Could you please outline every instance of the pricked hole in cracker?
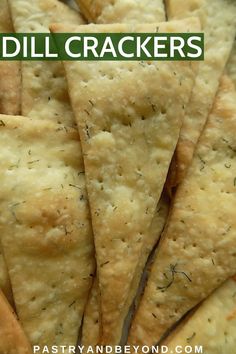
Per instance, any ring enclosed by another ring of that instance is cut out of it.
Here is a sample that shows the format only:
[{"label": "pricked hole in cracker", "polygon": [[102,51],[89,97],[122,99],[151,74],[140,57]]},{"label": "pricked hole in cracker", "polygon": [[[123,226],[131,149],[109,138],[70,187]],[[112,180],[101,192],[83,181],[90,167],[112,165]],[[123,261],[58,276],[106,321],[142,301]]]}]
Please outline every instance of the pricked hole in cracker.
[{"label": "pricked hole in cracker", "polygon": [[123,125],[126,126],[132,127],[132,121],[131,123],[128,119],[127,121],[123,121]]},{"label": "pricked hole in cracker", "polygon": [[32,302],[34,302],[36,299],[36,297],[34,296],[29,300]]},{"label": "pricked hole in cracker", "polygon": [[40,77],[39,71],[35,71],[34,74],[35,77],[38,78]]},{"label": "pricked hole in cracker", "polygon": [[[106,78],[108,80],[113,80],[114,78],[114,76],[112,74],[106,73],[102,71],[100,71],[100,75],[104,78]],[[87,83],[86,82],[86,81],[83,80],[83,82]]]},{"label": "pricked hole in cracker", "polygon": [[161,113],[162,115],[166,115],[167,112],[166,108],[162,107],[161,109]]},{"label": "pricked hole in cracker", "polygon": [[102,131],[105,132],[111,133],[111,127],[106,127],[105,129],[104,127]]}]

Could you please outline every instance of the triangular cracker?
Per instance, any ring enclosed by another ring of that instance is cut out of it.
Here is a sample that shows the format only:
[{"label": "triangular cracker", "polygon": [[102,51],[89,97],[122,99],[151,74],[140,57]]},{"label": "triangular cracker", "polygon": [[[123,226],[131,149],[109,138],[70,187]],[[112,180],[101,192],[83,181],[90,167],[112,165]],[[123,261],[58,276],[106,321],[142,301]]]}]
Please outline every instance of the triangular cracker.
[{"label": "triangular cracker", "polygon": [[236,88],[236,38],[235,40],[232,51],[231,52],[229,60],[227,64],[227,72],[230,77],[233,81]]},{"label": "triangular cracker", "polygon": [[[70,95],[79,128],[86,169],[86,177],[94,230],[102,311],[103,343],[116,343],[120,339],[123,323],[120,319],[143,247],[144,235],[149,229],[165,180],[170,161],[178,139],[184,108],[192,87],[194,74],[191,62],[65,62]],[[52,27],[53,31],[78,32],[154,32],[157,26],[164,32],[192,30],[199,29],[199,22],[194,19],[178,22],[150,25],[94,25],[75,27],[56,25]]]},{"label": "triangular cracker", "polygon": [[[145,248],[143,253],[138,263],[137,268],[128,293],[126,303],[120,315],[120,319],[121,323],[123,323],[134,300],[137,293],[141,277],[148,257],[154,246],[160,237],[164,227],[167,218],[169,207],[169,202],[167,197],[165,193],[164,193],[158,204],[156,212],[152,221],[151,227],[149,232],[145,236]],[[86,346],[99,344],[101,325],[100,311],[99,300],[99,285],[97,279],[96,279],[91,290],[90,296],[87,304],[83,322],[83,329],[82,344]]]},{"label": "triangular cracker", "polygon": [[1,291],[0,292],[0,353],[5,354],[32,354],[31,347],[15,315],[13,310],[9,304]]},{"label": "triangular cracker", "polygon": [[165,21],[165,12],[163,0],[96,0],[76,0],[81,10],[84,15],[89,21],[102,24],[115,23],[155,23],[159,21]]},{"label": "triangular cracker", "polygon": [[[40,61],[34,62],[30,61],[22,62],[22,114],[33,118],[42,119],[49,119],[70,126],[74,126],[74,119],[68,95],[66,82],[63,67],[61,62],[54,62]],[[78,24],[84,23],[79,13],[73,10],[58,0],[28,0],[26,5],[25,0],[9,0],[14,24],[16,32],[49,32],[49,27],[50,23],[59,22]]]},{"label": "triangular cracker", "polygon": [[193,160],[186,177],[178,189],[162,239],[157,251],[155,259],[145,291],[132,326],[129,340],[129,344],[139,344],[152,345],[157,343],[165,332],[189,310],[205,298],[216,288],[228,278],[236,273],[236,264],[235,260],[236,252],[236,221],[235,217],[236,197],[236,162],[235,158],[236,144],[235,132],[236,128],[236,93],[231,81],[225,76],[205,129],[199,141]]},{"label": "triangular cracker", "polygon": [[[14,62],[0,61],[0,113],[13,115],[20,114],[20,88],[21,84],[20,69],[20,62]],[[13,28],[8,6],[7,0],[0,0],[0,33],[9,33],[13,32]]]},{"label": "triangular cracker", "polygon": [[21,322],[32,344],[39,345],[75,345],[94,270],[93,240],[86,192],[83,162],[78,134],[75,129],[56,124],[52,122],[20,117],[0,116],[0,142],[1,146],[0,173],[1,188],[0,193],[1,206],[0,223],[1,236],[6,260],[11,280],[17,312]]},{"label": "triangular cracker", "polygon": [[198,16],[201,21],[205,36],[205,56],[204,61],[199,64],[199,71],[195,83],[190,101],[186,111],[185,117],[176,152],[176,168],[174,185],[179,184],[183,178],[192,159],[195,147],[210,112],[219,83],[219,80],[222,74],[230,53],[234,40],[236,29],[236,4],[235,0],[214,0],[210,1],[206,0],[166,0],[168,19],[179,19],[194,16]]},{"label": "triangular cracker", "polygon": [[226,282],[203,302],[193,315],[192,315],[182,324],[171,334],[163,344],[168,346],[169,352],[175,352],[175,348],[179,346],[183,348],[189,346],[193,349],[197,347],[202,347],[204,352],[208,354],[224,354],[235,353],[236,343],[236,280],[231,279]]}]

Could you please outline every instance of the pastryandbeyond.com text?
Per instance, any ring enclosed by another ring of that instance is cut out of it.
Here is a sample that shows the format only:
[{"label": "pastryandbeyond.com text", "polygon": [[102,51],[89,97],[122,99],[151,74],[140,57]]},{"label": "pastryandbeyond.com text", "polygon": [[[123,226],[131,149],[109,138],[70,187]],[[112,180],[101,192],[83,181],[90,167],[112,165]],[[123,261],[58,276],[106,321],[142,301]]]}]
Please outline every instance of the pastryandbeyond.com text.
[{"label": "pastryandbeyond.com text", "polygon": [[203,353],[203,348],[201,345],[195,346],[188,345],[184,346],[177,346],[173,349],[169,349],[167,345],[157,346],[141,346],[129,345],[119,346],[121,345],[111,346],[108,345],[104,346],[86,346],[81,345],[75,346],[67,346],[59,345],[61,346],[54,345],[50,347],[48,346],[43,346],[43,347],[35,345],[33,348],[33,352],[36,354],[38,353],[57,354],[68,354],[66,353],[73,354],[77,353],[80,354],[140,354],[178,354],[187,353],[185,354],[194,353]]}]

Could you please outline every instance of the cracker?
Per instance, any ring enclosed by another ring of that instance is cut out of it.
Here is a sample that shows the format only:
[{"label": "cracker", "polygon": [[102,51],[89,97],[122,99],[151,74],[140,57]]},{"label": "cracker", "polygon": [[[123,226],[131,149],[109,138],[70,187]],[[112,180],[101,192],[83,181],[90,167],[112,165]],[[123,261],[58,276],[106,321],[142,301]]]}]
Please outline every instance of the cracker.
[{"label": "cracker", "polygon": [[[169,207],[169,203],[168,199],[164,193],[158,204],[156,212],[152,221],[151,227],[149,232],[145,235],[145,250],[141,256],[131,285],[129,291],[127,295],[127,300],[125,305],[120,316],[120,320],[124,321],[130,309],[138,290],[140,282],[141,276],[143,272],[148,257],[154,246],[158,240],[162,232],[167,218]],[[91,290],[90,297],[87,304],[86,309],[84,316],[83,327],[83,331],[82,344],[86,346],[99,344],[101,325],[99,299],[98,281],[96,279]]]},{"label": "cracker", "polygon": [[[54,62],[40,61],[34,62],[30,61],[22,62],[22,114],[33,118],[42,119],[48,119],[70,126],[74,126],[74,118],[70,104],[64,72],[61,62]],[[57,0],[9,0],[14,24],[16,32],[30,33],[39,32],[49,32],[48,28],[51,22],[62,22],[74,24],[81,24],[83,21],[80,15],[66,5]]]},{"label": "cracker", "polygon": [[156,344],[167,330],[187,312],[205,298],[216,288],[228,278],[236,273],[235,251],[236,233],[235,207],[236,203],[236,162],[235,158],[236,144],[235,134],[236,124],[236,94],[233,84],[228,78],[224,77],[211,114],[198,144],[192,163],[184,180],[177,191],[166,227],[157,252],[143,297],[133,322],[130,334],[129,343],[151,345]]},{"label": "cracker", "polygon": [[[7,114],[15,115],[20,113],[20,83],[21,79],[20,72],[20,62],[14,62],[0,61],[0,113]],[[13,32],[13,28],[9,11],[7,0],[0,0],[0,33],[9,33]]]},{"label": "cracker", "polygon": [[90,345],[94,346],[98,345],[100,337],[101,321],[100,315],[99,296],[99,289],[98,280],[99,279],[95,278],[90,293],[86,307],[83,320],[82,339],[82,344],[86,347],[90,346]]},{"label": "cracker", "polygon": [[229,60],[227,64],[227,72],[230,77],[233,81],[236,88],[236,38],[235,40],[232,51],[231,52]]},{"label": "cracker", "polygon": [[192,159],[195,147],[211,109],[219,83],[219,80],[222,74],[230,53],[234,40],[236,28],[236,2],[233,0],[215,0],[211,1],[205,0],[192,0],[188,1],[182,0],[167,0],[167,14],[170,19],[176,19],[185,18],[189,16],[198,16],[201,21],[205,36],[205,60],[200,63],[198,75],[196,79],[189,105],[187,107],[184,121],[177,147],[176,156],[177,169],[173,183],[175,185],[179,184],[183,178]]},{"label": "cracker", "polygon": [[186,347],[190,345],[193,349],[197,346],[202,346],[204,351],[209,354],[233,353],[235,351],[236,339],[236,301],[235,297],[236,291],[236,284],[235,280],[231,279],[226,282],[203,302],[193,315],[191,316],[173,332],[164,344],[168,346],[169,352],[173,351],[174,354],[176,346]]},{"label": "cracker", "polygon": [[17,312],[23,327],[32,345],[75,345],[94,270],[93,240],[86,192],[83,162],[77,130],[50,122],[27,118],[7,116],[0,116],[0,142],[1,146],[0,173],[1,188],[0,195],[1,204],[0,225],[1,235],[5,258],[8,266]]},{"label": "cracker", "polygon": [[1,291],[0,292],[0,352],[6,354],[32,354],[31,347],[14,313],[13,309],[12,309]]},{"label": "cracker", "polygon": [[[144,235],[149,229],[165,180],[170,161],[178,139],[183,113],[183,107],[187,100],[192,87],[194,73],[191,63],[181,62],[103,62],[65,62],[66,72],[71,100],[79,128],[86,169],[86,178],[95,237],[99,283],[101,295],[103,343],[113,344],[120,340],[123,322],[120,318],[126,301],[139,258],[143,252]],[[154,32],[157,25],[93,25],[76,27],[58,25],[52,26],[53,31],[80,32]],[[199,25],[196,19],[158,25],[162,31],[184,31],[188,28],[197,30]]]},{"label": "cracker", "polygon": [[96,0],[76,0],[81,10],[84,15],[89,21],[102,24],[115,23],[155,23],[159,21],[165,21],[165,12],[163,0]]}]

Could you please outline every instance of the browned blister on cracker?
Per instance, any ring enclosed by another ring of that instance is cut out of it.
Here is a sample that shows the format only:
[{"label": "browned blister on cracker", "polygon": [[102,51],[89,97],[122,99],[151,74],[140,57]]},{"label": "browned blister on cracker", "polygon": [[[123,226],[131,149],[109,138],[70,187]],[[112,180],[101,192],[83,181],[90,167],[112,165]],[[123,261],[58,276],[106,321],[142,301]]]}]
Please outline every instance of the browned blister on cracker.
[{"label": "browned blister on cracker", "polygon": [[32,345],[46,346],[59,345],[75,345],[94,271],[93,239],[86,191],[83,160],[77,130],[45,120],[45,121],[21,117],[16,117],[1,115],[0,120],[0,142],[1,146],[0,171],[1,189],[0,193],[1,207],[0,223],[1,237],[6,261],[10,276],[17,312],[23,327]]},{"label": "browned blister on cracker", "polygon": [[155,23],[159,21],[165,21],[165,13],[164,4],[163,0],[97,0],[76,0],[80,8],[84,15],[89,21],[102,24],[115,23]]},{"label": "browned blister on cracker", "polygon": [[[112,344],[119,342],[124,320],[124,309],[139,259],[144,250],[144,239],[152,221],[163,187],[170,162],[178,138],[183,115],[184,106],[188,99],[193,84],[194,72],[192,63],[178,62],[64,62],[65,66],[71,100],[79,128],[85,164],[86,178],[95,236],[99,285],[101,294],[102,342]],[[164,32],[191,30],[199,31],[199,22],[193,18],[185,21],[150,25],[94,25],[75,27],[56,25],[51,28],[55,31],[76,32],[155,32],[157,25]]]},{"label": "browned blister on cracker", "polygon": [[196,144],[212,107],[217,89],[219,84],[219,80],[223,72],[233,45],[236,31],[236,2],[233,0],[215,0],[211,1],[205,0],[192,0],[188,1],[182,0],[166,0],[168,19],[179,19],[194,16],[198,16],[201,22],[205,42],[204,55],[204,60],[199,65],[199,70],[188,106],[187,105],[185,116],[178,143],[175,156],[176,160],[176,170],[174,170],[174,180],[170,183],[174,186],[178,185],[184,177],[188,167],[191,162]]},{"label": "browned blister on cracker", "polygon": [[210,117],[199,141],[193,160],[186,177],[178,189],[162,239],[157,251],[148,282],[141,302],[133,322],[130,334],[129,344],[155,345],[166,332],[175,323],[188,311],[204,299],[217,287],[236,272],[235,256],[236,256],[235,238],[236,222],[234,212],[236,204],[236,162],[235,158],[236,146],[235,132],[236,126],[236,94],[233,84],[228,78],[224,77]]}]

